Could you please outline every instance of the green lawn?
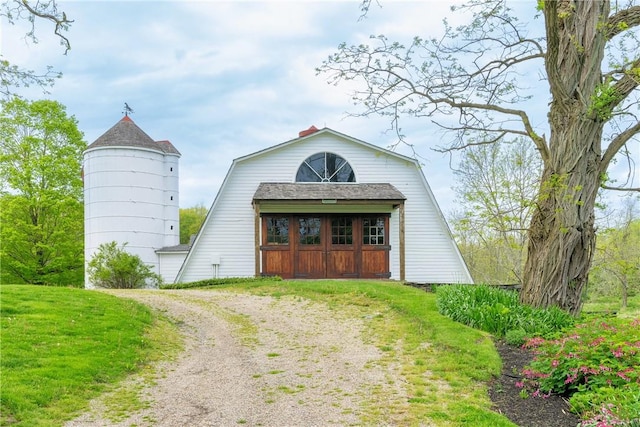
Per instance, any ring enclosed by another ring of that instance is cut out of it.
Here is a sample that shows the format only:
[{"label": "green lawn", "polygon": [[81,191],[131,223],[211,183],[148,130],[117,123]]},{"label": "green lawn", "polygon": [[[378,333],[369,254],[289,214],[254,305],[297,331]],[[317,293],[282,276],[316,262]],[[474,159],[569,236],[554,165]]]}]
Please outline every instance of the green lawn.
[{"label": "green lawn", "polygon": [[585,303],[583,309],[583,313],[587,314],[592,313],[597,313],[601,314],[606,313],[616,313],[618,317],[629,318],[640,317],[640,295],[634,295],[636,296],[629,297],[627,303],[627,307],[623,308],[621,306],[621,299],[614,297],[599,297],[589,298]]},{"label": "green lawn", "polygon": [[[149,335],[157,326],[154,314],[138,304],[93,291],[25,286],[1,286],[2,316],[2,424],[24,426],[60,425],[74,413],[85,408],[89,400],[127,374],[140,368],[144,361],[158,356],[157,346]],[[376,424],[376,406],[387,411],[405,411],[401,415],[406,425],[472,426],[514,426],[507,419],[491,411],[491,403],[487,395],[487,382],[500,372],[500,359],[488,335],[452,321],[437,313],[434,294],[391,282],[354,281],[261,281],[222,285],[215,288],[273,296],[291,295],[323,302],[337,309],[377,314],[369,318],[369,338],[386,354],[383,363],[393,363],[406,377],[409,396],[401,407],[385,407],[384,396],[371,396],[369,418],[362,420],[365,425]]]},{"label": "green lawn", "polygon": [[78,411],[86,408],[89,400],[107,389],[112,384],[144,366],[145,362],[158,357],[160,349],[158,335],[173,337],[167,345],[176,345],[176,336],[166,321],[161,321],[143,305],[97,292],[70,288],[18,285],[12,286],[2,285],[0,289],[1,351],[0,425],[25,426],[51,426],[60,425]]}]

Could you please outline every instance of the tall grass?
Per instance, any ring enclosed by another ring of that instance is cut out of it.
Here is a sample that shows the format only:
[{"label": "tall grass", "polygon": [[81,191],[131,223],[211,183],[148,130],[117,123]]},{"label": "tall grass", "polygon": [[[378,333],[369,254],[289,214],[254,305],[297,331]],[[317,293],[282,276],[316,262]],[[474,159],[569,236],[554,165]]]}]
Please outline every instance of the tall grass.
[{"label": "tall grass", "polygon": [[511,291],[485,285],[468,286],[462,285],[439,286],[436,290],[438,311],[451,319],[464,324],[490,333],[499,338],[503,337],[511,331],[523,331],[526,335],[531,337],[536,336],[549,337],[566,328],[574,325],[575,320],[571,315],[556,307],[545,309],[537,309],[520,303],[516,292]]}]

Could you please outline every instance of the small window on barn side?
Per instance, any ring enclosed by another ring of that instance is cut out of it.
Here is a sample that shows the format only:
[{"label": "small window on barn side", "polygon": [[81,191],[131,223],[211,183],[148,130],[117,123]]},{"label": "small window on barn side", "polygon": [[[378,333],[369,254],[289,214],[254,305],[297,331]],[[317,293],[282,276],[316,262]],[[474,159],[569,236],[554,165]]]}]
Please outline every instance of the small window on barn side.
[{"label": "small window on barn side", "polygon": [[355,175],[352,168],[348,162],[340,156],[333,153],[325,152],[321,152],[308,157],[299,167],[296,177],[296,182],[355,182]]}]

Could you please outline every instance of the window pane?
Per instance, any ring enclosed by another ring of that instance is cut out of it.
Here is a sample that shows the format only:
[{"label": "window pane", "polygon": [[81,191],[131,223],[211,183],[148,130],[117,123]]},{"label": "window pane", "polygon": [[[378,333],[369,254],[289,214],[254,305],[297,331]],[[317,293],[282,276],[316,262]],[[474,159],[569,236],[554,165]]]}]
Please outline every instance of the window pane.
[{"label": "window pane", "polygon": [[321,223],[320,218],[314,217],[310,217],[306,218],[299,218],[299,240],[300,244],[307,245],[314,245],[321,244],[321,238],[320,233]]},{"label": "window pane", "polygon": [[308,165],[322,176],[324,175],[325,161],[325,153],[318,153],[313,155],[306,159],[305,163],[309,164]]},{"label": "window pane", "polygon": [[326,167],[325,172],[325,178],[333,181],[334,177],[335,177],[336,173],[339,169],[345,162],[342,158],[332,153],[325,153],[325,163]]},{"label": "window pane", "polygon": [[332,179],[333,182],[355,182],[355,175],[351,167],[348,163],[345,163],[336,174]]},{"label": "window pane", "polygon": [[373,218],[363,218],[363,244],[370,245],[385,245],[385,217],[375,217]]},{"label": "window pane", "polygon": [[286,217],[266,217],[267,237],[267,244],[289,244],[289,219]]},{"label": "window pane", "polygon": [[337,245],[350,245],[353,243],[352,228],[352,217],[344,217],[342,218],[336,218],[332,219],[332,244]]},{"label": "window pane", "polygon": [[305,163],[303,163],[298,170],[296,177],[296,182],[321,182],[321,177],[317,175],[311,167]]}]

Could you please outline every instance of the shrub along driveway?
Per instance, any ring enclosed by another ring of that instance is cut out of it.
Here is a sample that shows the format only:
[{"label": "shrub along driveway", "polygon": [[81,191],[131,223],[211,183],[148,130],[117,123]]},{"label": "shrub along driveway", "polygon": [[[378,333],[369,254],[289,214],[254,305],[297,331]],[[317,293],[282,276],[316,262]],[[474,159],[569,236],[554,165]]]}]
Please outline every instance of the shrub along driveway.
[{"label": "shrub along driveway", "polygon": [[[92,402],[92,410],[70,422],[66,426],[156,425],[161,426],[297,425],[402,424],[408,405],[401,371],[375,344],[366,332],[366,323],[377,317],[376,313],[366,313],[367,308],[339,309],[305,299],[291,296],[278,297],[221,291],[114,291],[109,294],[134,299],[158,309],[177,322],[185,338],[185,350],[174,361],[163,363],[152,377],[132,379],[116,391]],[[114,408],[112,401],[129,394],[134,405],[125,411]]]}]

